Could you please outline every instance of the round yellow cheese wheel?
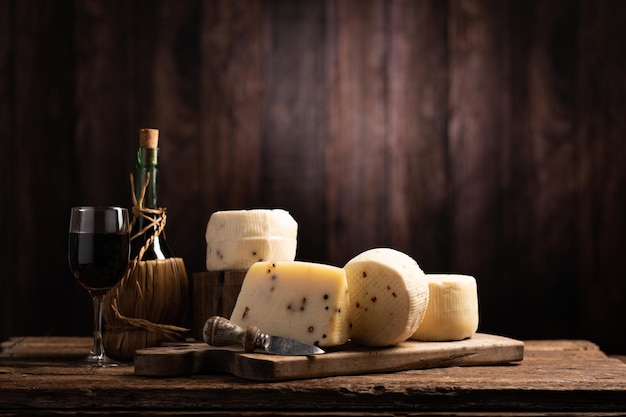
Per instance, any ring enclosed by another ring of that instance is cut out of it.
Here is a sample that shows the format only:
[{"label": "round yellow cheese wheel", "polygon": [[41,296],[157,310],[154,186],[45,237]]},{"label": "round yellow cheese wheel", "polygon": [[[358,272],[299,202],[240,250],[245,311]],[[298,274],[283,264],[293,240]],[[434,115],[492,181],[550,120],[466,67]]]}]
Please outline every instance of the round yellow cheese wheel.
[{"label": "round yellow cheese wheel", "polygon": [[468,275],[444,274],[426,274],[429,286],[430,298],[423,321],[411,337],[413,339],[423,341],[449,341],[460,340],[472,337],[477,330],[479,320],[477,286],[475,278]]},{"label": "round yellow cheese wheel", "polygon": [[345,266],[350,302],[351,340],[359,344],[370,346],[385,346],[397,344],[406,340],[414,333],[423,318],[429,300],[429,289],[425,274],[414,259],[402,252],[391,248],[376,248],[364,252],[351,259]]}]

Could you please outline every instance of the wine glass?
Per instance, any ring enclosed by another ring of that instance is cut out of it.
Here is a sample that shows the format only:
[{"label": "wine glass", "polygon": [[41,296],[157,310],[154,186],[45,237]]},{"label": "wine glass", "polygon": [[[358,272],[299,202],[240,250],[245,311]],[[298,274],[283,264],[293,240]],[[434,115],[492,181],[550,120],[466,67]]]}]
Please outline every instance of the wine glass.
[{"label": "wine glass", "polygon": [[120,207],[73,207],[71,211],[69,230],[68,250],[69,266],[78,282],[92,295],[94,311],[94,323],[93,344],[90,352],[86,359],[88,365],[101,367],[114,366],[119,364],[105,355],[102,335],[102,312],[103,302],[106,294],[125,274],[128,267],[130,254],[129,221],[128,210]]}]

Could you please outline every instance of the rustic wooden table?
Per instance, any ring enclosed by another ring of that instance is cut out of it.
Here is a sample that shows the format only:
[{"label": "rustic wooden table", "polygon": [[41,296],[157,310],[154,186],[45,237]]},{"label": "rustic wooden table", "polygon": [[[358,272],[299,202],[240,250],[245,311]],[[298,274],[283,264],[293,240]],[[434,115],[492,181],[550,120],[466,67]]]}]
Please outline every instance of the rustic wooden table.
[{"label": "rustic wooden table", "polygon": [[102,369],[80,367],[75,364],[89,350],[90,340],[86,338],[23,337],[3,342],[0,357],[0,416],[27,415],[89,415],[110,414],[175,416],[194,415],[246,416],[289,415],[375,416],[452,415],[619,415],[626,412],[626,365],[619,359],[607,357],[596,345],[586,341],[526,341],[524,361],[515,365],[456,367],[354,376],[331,377],[294,381],[266,383],[255,382],[228,375],[196,375],[189,377],[164,379],[136,376],[132,365]]}]

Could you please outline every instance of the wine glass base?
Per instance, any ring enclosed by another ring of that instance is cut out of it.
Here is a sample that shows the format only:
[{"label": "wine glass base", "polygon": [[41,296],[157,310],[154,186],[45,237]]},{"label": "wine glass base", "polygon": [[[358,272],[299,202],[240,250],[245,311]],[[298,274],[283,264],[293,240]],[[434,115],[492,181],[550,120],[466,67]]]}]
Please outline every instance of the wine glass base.
[{"label": "wine glass base", "polygon": [[89,355],[84,359],[85,365],[89,367],[116,367],[124,365],[112,359],[107,356]]}]

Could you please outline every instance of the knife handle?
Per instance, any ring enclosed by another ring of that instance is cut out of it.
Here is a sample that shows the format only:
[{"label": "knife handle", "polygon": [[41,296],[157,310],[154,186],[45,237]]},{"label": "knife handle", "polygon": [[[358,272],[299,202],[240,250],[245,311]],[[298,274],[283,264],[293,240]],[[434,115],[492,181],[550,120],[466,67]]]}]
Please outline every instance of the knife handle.
[{"label": "knife handle", "polygon": [[206,322],[203,331],[203,338],[206,343],[214,347],[226,346],[236,344],[241,344],[246,352],[251,352],[259,347],[263,347],[263,336],[260,332],[259,328],[255,326],[250,326],[245,329],[223,317],[217,316],[212,316]]}]

